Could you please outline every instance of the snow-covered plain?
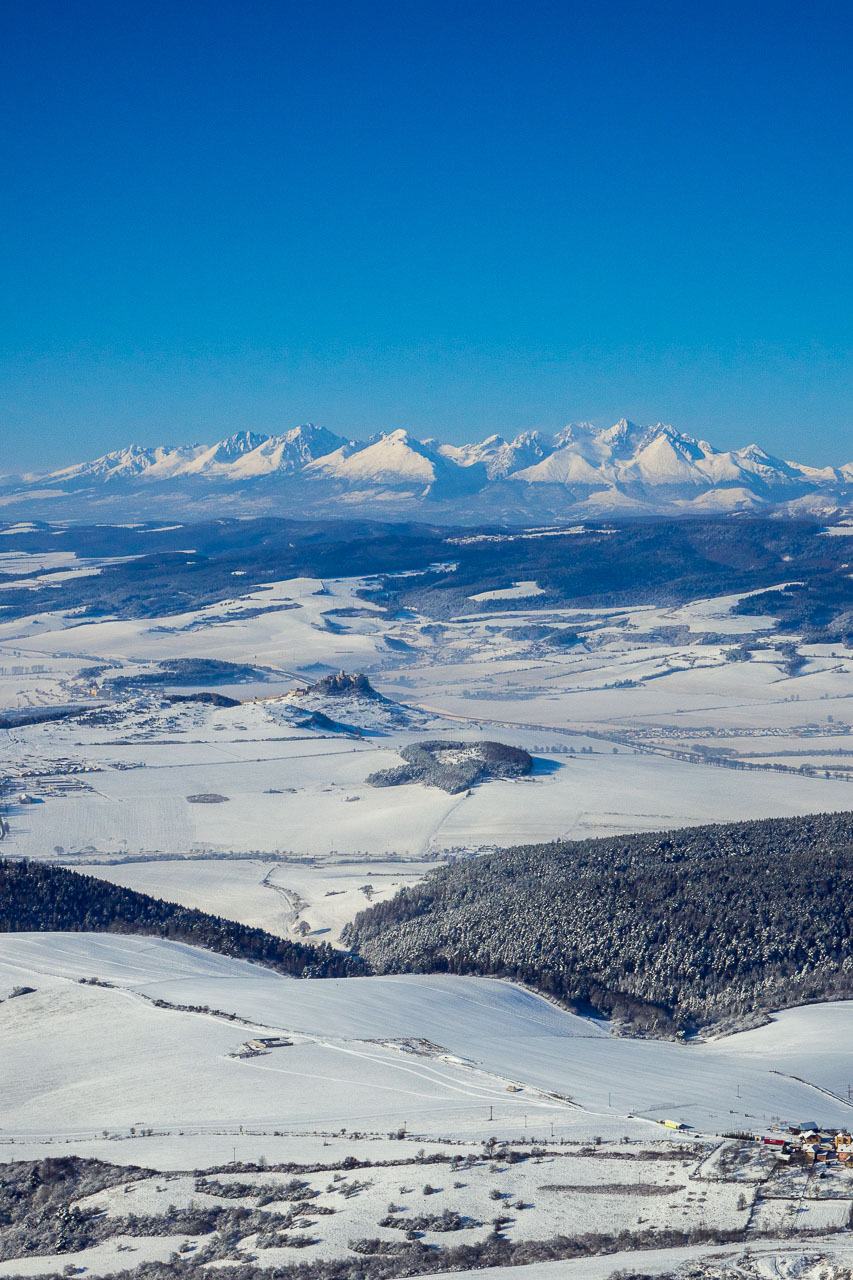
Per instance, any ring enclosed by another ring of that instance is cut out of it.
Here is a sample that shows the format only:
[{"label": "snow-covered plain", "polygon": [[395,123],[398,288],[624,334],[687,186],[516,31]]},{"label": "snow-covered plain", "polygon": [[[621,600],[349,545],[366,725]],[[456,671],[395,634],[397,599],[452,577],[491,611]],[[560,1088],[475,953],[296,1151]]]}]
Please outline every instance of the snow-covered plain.
[{"label": "snow-covered plain", "polygon": [[[6,849],[13,854],[94,861],[239,853],[316,859],[414,858],[524,841],[669,827],[719,819],[853,809],[851,657],[828,646],[804,647],[805,662],[793,677],[769,634],[773,619],[731,613],[737,596],[661,608],[489,612],[436,625],[416,615],[391,619],[359,598],[362,580],[292,579],[263,587],[190,613],[157,619],[85,621],[56,613],[0,624],[0,699],[9,707],[97,704],[113,677],[143,672],[164,658],[203,657],[258,663],[272,670],[265,683],[223,688],[244,702],[239,708],[166,705],[149,695],[112,702],[112,720],[102,725],[71,720],[12,728],[7,735],[6,761],[15,768],[53,774],[45,783],[24,784],[47,801],[28,810],[15,805]],[[492,782],[459,797],[419,786],[377,789],[365,785],[367,774],[398,762],[397,748],[422,736],[496,737],[532,749],[538,763],[530,780]],[[379,690],[410,709],[403,712],[327,699],[321,709],[287,692],[337,667],[364,670]],[[580,644],[557,652],[525,636],[525,625],[544,622],[578,632]],[[361,738],[297,727],[295,715],[315,708],[363,732]],[[67,762],[94,765],[84,788],[67,789]],[[765,644],[747,661],[731,661],[727,650],[750,636]],[[228,798],[218,805],[190,805],[186,796],[213,792]],[[95,664],[107,666],[100,683],[83,674]],[[733,769],[733,763],[762,765],[759,770]]]}]

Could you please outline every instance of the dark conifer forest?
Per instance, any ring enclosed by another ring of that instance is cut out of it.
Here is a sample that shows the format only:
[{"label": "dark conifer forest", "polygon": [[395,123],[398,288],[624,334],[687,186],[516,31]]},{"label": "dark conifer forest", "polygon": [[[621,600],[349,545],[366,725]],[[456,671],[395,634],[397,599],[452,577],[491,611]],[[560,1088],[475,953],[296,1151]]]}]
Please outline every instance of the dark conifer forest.
[{"label": "dark conifer forest", "polygon": [[162,900],[78,872],[37,862],[0,859],[0,933],[31,931],[86,931],[149,935],[203,947],[226,956],[257,962],[285,974],[300,977],[339,977],[363,971],[358,961],[324,944],[314,947],[280,938],[262,930]]},{"label": "dark conifer forest", "polygon": [[346,934],[349,943],[376,972],[442,972],[499,976],[521,981],[580,1010],[595,1010],[619,1020],[629,1029],[667,1034],[775,1008],[853,995],[853,814],[839,813],[708,826],[670,832],[518,847],[448,864],[430,873],[426,880],[361,913]]},{"label": "dark conifer forest", "polygon": [[[393,612],[409,607],[437,619],[489,611],[490,601],[477,601],[477,593],[505,586],[509,579],[535,579],[542,589],[537,608],[619,606],[642,603],[675,604],[704,597],[765,589],[767,595],[751,598],[747,608],[781,617],[781,627],[808,640],[847,643],[853,638],[853,581],[844,570],[848,556],[844,539],[824,537],[823,524],[812,519],[737,518],[655,519],[612,525],[579,527],[571,536],[539,538],[501,528],[454,528],[418,523],[393,525],[367,521],[219,520],[192,524],[192,554],[186,553],[188,526],[149,529],[112,526],[36,526],[22,533],[7,529],[6,551],[72,551],[80,556],[125,556],[125,560],[104,565],[99,574],[64,576],[46,571],[34,586],[21,574],[4,572],[0,619],[26,617],[43,607],[79,611],[82,617],[153,617],[198,608],[233,596],[235,570],[241,573],[246,589],[293,576],[376,576],[376,582],[359,594]],[[529,610],[529,600],[504,600],[502,610]],[[272,601],[254,606],[258,612],[299,606]],[[572,633],[557,631],[556,644],[573,643]],[[782,565],[788,588],[778,587]]]},{"label": "dark conifer forest", "polygon": [[343,935],[352,954],[281,939],[259,929],[170,903],[63,868],[37,862],[0,861],[0,932],[62,930],[145,934],[202,946],[228,956],[254,961],[293,976],[338,977],[377,973],[447,973],[495,976],[519,981],[578,1010],[606,1015],[631,1032],[671,1035],[806,1002],[853,997],[853,814],[840,813],[714,825],[669,832],[517,847],[445,864],[419,883],[361,913]]}]

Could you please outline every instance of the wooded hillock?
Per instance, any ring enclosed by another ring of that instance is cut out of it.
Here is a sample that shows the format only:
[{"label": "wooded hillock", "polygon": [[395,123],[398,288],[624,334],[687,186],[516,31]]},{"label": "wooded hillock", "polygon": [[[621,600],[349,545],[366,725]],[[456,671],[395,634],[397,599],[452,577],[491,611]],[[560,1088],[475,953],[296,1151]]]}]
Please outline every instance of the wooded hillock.
[{"label": "wooded hillock", "polygon": [[174,694],[166,697],[166,701],[171,704],[192,703],[197,703],[212,706],[219,709],[236,707],[241,705],[241,701],[224,695],[206,691],[189,694]]},{"label": "wooded hillock", "polygon": [[371,773],[366,780],[370,785],[381,787],[418,782],[443,789],[451,794],[456,794],[487,778],[514,778],[529,774],[533,765],[532,757],[523,749],[492,741],[472,742],[433,740],[404,746],[399,753],[406,764]]},{"label": "wooded hillock", "polygon": [[0,859],[0,933],[35,931],[87,931],[150,935],[203,947],[227,956],[257,962],[277,971],[297,977],[338,977],[365,972],[361,962],[324,944],[314,947],[283,939],[256,928],[173,903],[90,876],[38,862]]},{"label": "wooded hillock", "polygon": [[635,1030],[669,1034],[763,1010],[853,995],[853,814],[840,813],[715,825],[661,833],[517,847],[441,866],[420,883],[361,913],[345,932],[346,941],[378,972],[443,972],[500,976],[521,981],[580,1010],[597,1009]]},{"label": "wooded hillock", "polygon": [[174,658],[158,662],[155,670],[147,671],[125,676],[110,677],[104,681],[104,687],[112,691],[157,688],[167,685],[193,686],[243,682],[253,680],[265,680],[270,674],[269,668],[217,659],[197,658]]},{"label": "wooded hillock", "polygon": [[91,1246],[110,1233],[99,1221],[104,1215],[75,1203],[88,1196],[131,1179],[143,1177],[150,1171],[132,1165],[116,1166],[95,1159],[62,1156],[30,1161],[16,1161],[0,1164],[0,1261],[68,1251],[71,1259],[74,1252]]}]

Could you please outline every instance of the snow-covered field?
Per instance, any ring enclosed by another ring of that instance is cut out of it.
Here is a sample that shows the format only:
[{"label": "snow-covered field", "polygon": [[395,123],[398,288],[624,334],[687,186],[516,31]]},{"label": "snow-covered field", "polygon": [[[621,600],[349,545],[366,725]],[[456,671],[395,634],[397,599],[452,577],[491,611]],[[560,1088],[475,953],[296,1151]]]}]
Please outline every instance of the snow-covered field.
[{"label": "snow-covered field", "polygon": [[[776,1174],[773,1158],[759,1146],[719,1141],[718,1134],[745,1128],[757,1132],[819,1110],[822,1123],[846,1124],[853,1108],[842,1096],[853,1029],[853,1003],[791,1009],[770,1025],[715,1043],[684,1045],[613,1039],[602,1025],[571,1015],[511,984],[486,979],[418,976],[340,980],[298,980],[172,942],[110,935],[23,934],[0,938],[0,985],[36,988],[0,1003],[0,1094],[3,1100],[0,1159],[29,1159],[70,1152],[179,1172],[240,1160],[317,1163],[321,1170],[305,1176],[300,1228],[310,1240],[299,1259],[352,1257],[351,1242],[362,1237],[399,1241],[413,1218],[428,1245],[486,1242],[496,1213],[504,1217],[504,1238],[516,1243],[583,1234],[697,1229],[753,1230],[756,1239],[796,1227],[824,1232],[845,1226],[853,1203],[853,1174],[837,1168],[822,1179],[804,1169]],[[80,1202],[123,1221],[128,1213],[156,1217],[223,1203],[191,1173],[166,1172],[129,1180]],[[163,1237],[119,1238],[79,1258],[93,1275],[168,1255],[186,1241],[178,1226],[167,1250]],[[253,1208],[253,1185],[267,1214],[287,1212],[265,1188],[289,1182],[291,1174],[260,1171],[215,1174],[246,1187],[234,1203]],[[250,1231],[241,1242],[242,1253],[274,1266],[293,1260],[289,1247],[261,1247]],[[229,1056],[258,1034],[289,1041],[249,1059]],[[489,1138],[517,1143],[515,1164],[481,1146]],[[445,1212],[462,1216],[460,1236],[431,1228]],[[345,1156],[368,1163],[353,1173],[331,1173]],[[153,1005],[153,999],[201,1007],[195,1012]],[[678,1134],[660,1127],[665,1117],[691,1126]],[[186,1242],[185,1252],[205,1247],[202,1238]]]},{"label": "snow-covered field", "polygon": [[141,892],[247,923],[283,937],[297,936],[335,942],[343,926],[368,905],[385,900],[401,888],[420,879],[434,863],[411,861],[403,863],[372,860],[337,861],[316,866],[306,862],[259,861],[254,859],[202,859],[158,860],[113,864],[80,864],[76,869]]},{"label": "snow-covered field", "polygon": [[[752,1241],[749,1245],[709,1246],[703,1245],[669,1249],[640,1249],[603,1256],[491,1268],[488,1273],[491,1280],[617,1280],[624,1276],[648,1277],[671,1273],[685,1280],[847,1280],[853,1272],[853,1240],[834,1236],[812,1239],[806,1247],[797,1246],[785,1239]],[[434,1275],[436,1280],[471,1280],[482,1275],[482,1271],[455,1271]]]},{"label": "snow-covered field", "polygon": [[67,1252],[19,1258],[0,1262],[0,1277],[42,1276],[52,1274],[63,1275],[70,1264],[75,1268],[74,1274],[90,1276],[105,1276],[131,1270],[145,1262],[167,1262],[172,1254],[183,1248],[190,1250],[198,1247],[202,1239],[180,1234],[150,1236],[126,1235],[120,1233],[103,1242],[71,1254]]},{"label": "snow-covered field", "polygon": [[524,599],[544,594],[544,590],[534,581],[527,580],[516,582],[510,587],[477,593],[471,596],[470,599],[480,602],[497,600]]},{"label": "snow-covered field", "polygon": [[[12,806],[4,852],[85,862],[259,854],[286,861],[414,860],[509,843],[663,828],[713,820],[853,809],[852,660],[829,646],[803,647],[804,662],[793,677],[769,633],[773,620],[730,612],[738,596],[661,608],[492,612],[436,624],[413,613],[392,619],[357,596],[362,580],[289,579],[186,614],[156,619],[86,621],[55,613],[0,624],[0,700],[8,708],[101,705],[110,679],[150,671],[156,661],[194,656],[260,664],[270,669],[265,681],[216,687],[243,701],[238,708],[166,703],[150,693],[111,699],[108,715],[14,727],[6,732],[6,762],[43,804]],[[501,739],[531,749],[537,762],[531,779],[492,782],[456,796],[419,785],[379,789],[366,785],[367,774],[397,764],[399,747],[424,735]],[[405,708],[340,699],[302,700],[290,691],[337,667],[364,670],[378,689]],[[581,643],[558,652],[526,637],[525,627],[544,622],[578,632]],[[234,913],[257,919],[256,884],[239,872],[247,897],[236,890]],[[313,709],[362,734],[299,726]],[[767,646],[733,662],[728,648],[751,636]],[[217,804],[193,804],[186,797],[211,793],[225,798]]]},{"label": "snow-covered field", "polygon": [[[271,1128],[406,1128],[434,1134],[482,1132],[489,1114],[501,1134],[583,1136],[632,1132],[653,1135],[664,1119],[675,1119],[704,1134],[765,1127],[820,1110],[823,1123],[850,1124],[853,1107],[847,1100],[853,1003],[816,1005],[788,1011],[775,1023],[727,1039],[692,1045],[614,1038],[597,1022],[573,1016],[512,984],[488,979],[408,976],[313,980],[289,980],[263,968],[161,940],[79,934],[19,934],[0,937],[2,977],[38,990],[0,1005],[5,1044],[3,1093],[6,1131],[97,1132],[102,1127],[202,1127],[248,1124]],[[214,1016],[158,1010],[150,1000],[210,1008],[297,1038],[295,1044],[256,1058],[230,1059],[252,1030]],[[79,983],[90,977],[115,984],[116,990]],[[144,1040],[149,1048],[141,1059],[136,1048]]]}]

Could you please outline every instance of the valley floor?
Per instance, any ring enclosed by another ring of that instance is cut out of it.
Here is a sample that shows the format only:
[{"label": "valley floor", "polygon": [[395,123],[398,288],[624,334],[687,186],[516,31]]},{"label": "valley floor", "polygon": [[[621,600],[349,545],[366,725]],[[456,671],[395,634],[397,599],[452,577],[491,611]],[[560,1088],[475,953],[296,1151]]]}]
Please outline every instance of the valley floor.
[{"label": "valley floor", "polygon": [[[3,854],[55,859],[141,890],[164,894],[287,935],[297,932],[332,942],[357,909],[422,876],[432,861],[508,844],[668,828],[719,820],[853,810],[853,656],[832,646],[800,646],[802,661],[793,672],[767,618],[731,612],[739,597],[700,601],[670,609],[524,610],[467,615],[439,624],[417,614],[394,617],[360,599],[365,579],[292,579],[181,615],[155,619],[86,621],[56,612],[0,624],[0,702],[16,714],[86,706],[86,716],[11,726],[5,733],[5,764],[11,783]],[[457,795],[421,785],[375,788],[366,776],[399,763],[400,746],[434,737],[496,739],[528,749],[535,758],[531,777],[489,781]],[[168,703],[145,690],[108,694],[109,681],[150,673],[155,661],[202,657],[267,667],[264,681],[214,686],[241,704]],[[388,701],[300,697],[291,691],[338,667],[363,670]],[[576,631],[582,643],[559,653],[529,637],[543,623]],[[337,728],[305,726],[310,711],[323,712]]]},{"label": "valley floor", "polygon": [[[80,1254],[0,1255],[0,1276],[58,1274],[71,1262],[93,1277],[172,1258],[224,1262],[227,1231],[197,1232],[190,1211],[244,1206],[254,1228],[227,1246],[242,1267],[384,1257],[411,1232],[426,1245],[492,1248],[491,1262],[523,1260],[521,1249],[560,1235],[628,1233],[610,1256],[535,1262],[535,1280],[609,1276],[619,1268],[653,1274],[704,1258],[713,1275],[835,1277],[808,1261],[813,1244],[848,1275],[853,1173],[780,1166],[758,1145],[723,1134],[768,1134],[809,1117],[838,1128],[853,1124],[853,1001],[788,1009],[761,1027],[701,1044],[615,1038],[601,1021],[577,1017],[512,984],[489,979],[412,976],[300,981],[173,942],[102,934],[0,934],[0,1161],[77,1156],[147,1169],[93,1194],[103,1236]],[[83,714],[5,728],[3,770],[10,782],[0,829],[0,855],[44,859],[277,933],[340,945],[340,930],[363,908],[422,878],[439,861],[514,843],[652,830],[732,819],[853,810],[853,655],[831,645],[800,645],[796,664],[767,617],[734,612],[736,596],[665,609],[536,610],[536,583],[506,583],[485,593],[489,611],[437,621],[412,609],[392,615],[361,598],[368,579],[288,579],[240,593],[238,575],[232,598],[178,615],[120,621],[49,612],[0,623],[0,709],[17,715],[84,708]],[[399,763],[401,746],[438,737],[518,744],[535,756],[530,777],[485,782],[455,795],[420,785],[373,788],[366,776]],[[157,661],[200,657],[265,667],[254,681],[215,685],[239,705],[168,701],[161,690],[108,682],[150,675]],[[337,699],[295,692],[337,668],[365,672],[382,698]],[[274,1166],[306,1164],[303,1224],[286,1226],[288,1204],[263,1197],[295,1175]],[[186,1229],[135,1235],[125,1229],[129,1209],[164,1223],[171,1207]],[[535,638],[540,624],[577,632],[580,643],[558,650]],[[196,1185],[200,1169],[245,1185],[236,1196]],[[299,1242],[258,1243],[258,1213]],[[646,1248],[668,1227],[682,1233],[668,1249]],[[357,1240],[381,1241],[386,1253],[353,1250]],[[465,1220],[452,1230],[437,1229],[445,1210]],[[706,1241],[737,1232],[731,1251]],[[787,1255],[788,1272],[767,1269]]]}]

